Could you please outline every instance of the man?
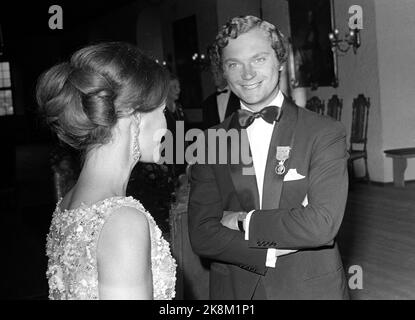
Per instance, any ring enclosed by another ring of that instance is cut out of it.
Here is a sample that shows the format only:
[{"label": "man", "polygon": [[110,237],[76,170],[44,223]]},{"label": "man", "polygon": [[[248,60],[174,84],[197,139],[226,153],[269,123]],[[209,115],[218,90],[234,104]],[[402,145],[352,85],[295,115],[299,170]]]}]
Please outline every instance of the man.
[{"label": "man", "polygon": [[[335,238],[343,218],[348,189],[346,140],[344,127],[340,123],[298,107],[289,99],[282,94],[279,88],[279,76],[287,55],[286,43],[281,33],[271,24],[252,16],[232,18],[220,31],[214,44],[217,54],[217,60],[232,91],[240,98],[242,108],[215,128],[228,130],[237,130],[241,136],[241,148],[246,135],[253,161],[254,175],[246,173],[244,163],[232,163],[228,156],[226,164],[194,164],[191,171],[191,188],[189,200],[189,234],[193,250],[201,256],[211,259],[210,286],[210,298],[215,299],[348,299],[348,293],[344,271]],[[212,152],[212,146],[208,145],[207,153]]]},{"label": "man", "polygon": [[206,129],[218,124],[222,122],[225,118],[229,116],[235,111],[240,108],[239,98],[230,90],[225,79],[223,78],[222,71],[217,69],[215,65],[212,65],[211,71],[214,81],[216,89],[216,92],[212,94],[205,99],[202,104],[203,116],[203,125]]}]

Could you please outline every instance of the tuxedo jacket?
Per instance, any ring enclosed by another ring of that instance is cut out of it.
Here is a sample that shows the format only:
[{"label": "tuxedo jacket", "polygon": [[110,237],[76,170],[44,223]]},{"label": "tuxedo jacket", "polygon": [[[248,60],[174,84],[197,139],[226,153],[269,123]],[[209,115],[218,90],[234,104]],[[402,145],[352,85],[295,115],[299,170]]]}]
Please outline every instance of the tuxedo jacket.
[{"label": "tuxedo jacket", "polygon": [[[191,169],[191,186],[188,211],[190,241],[194,252],[211,260],[210,283],[210,299],[348,299],[348,292],[344,270],[335,239],[343,218],[348,190],[346,134],[343,125],[339,122],[298,107],[285,96],[280,117],[274,128],[270,144],[264,177],[262,207],[260,211],[257,183],[255,175],[245,174],[246,166],[240,161],[230,161],[235,148],[242,149],[242,145],[227,143],[226,150],[220,150],[218,145],[206,144],[206,154],[215,157],[221,152],[227,152],[226,163],[210,162],[194,164]],[[254,209],[249,226],[249,240],[244,240],[244,233],[226,228],[220,223],[224,210],[249,212]],[[275,268],[265,267],[267,248],[286,249],[297,249],[297,252],[278,257]],[[276,146],[291,146],[290,158],[283,163],[287,171],[282,175],[277,174],[275,169],[278,164],[276,157]],[[236,112],[214,128],[227,130],[236,128],[243,138],[247,130],[241,130]],[[308,205],[302,205],[307,194]]]},{"label": "tuxedo jacket", "polygon": [[[219,113],[218,112],[217,97],[216,92],[209,96],[202,102],[203,118],[203,127],[208,128],[212,127],[220,123]],[[232,113],[240,108],[240,101],[238,97],[231,91],[229,97],[226,109],[225,115],[225,119],[232,114]]]}]

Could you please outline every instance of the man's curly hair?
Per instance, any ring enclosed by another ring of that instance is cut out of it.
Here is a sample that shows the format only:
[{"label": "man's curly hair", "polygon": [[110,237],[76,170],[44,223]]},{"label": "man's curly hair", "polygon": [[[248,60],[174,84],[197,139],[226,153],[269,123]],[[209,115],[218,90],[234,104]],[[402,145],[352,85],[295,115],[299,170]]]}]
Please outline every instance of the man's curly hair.
[{"label": "man's curly hair", "polygon": [[240,16],[230,19],[220,30],[214,42],[208,49],[208,53],[212,69],[220,70],[223,71],[222,66],[222,56],[223,50],[228,44],[229,39],[235,39],[240,35],[246,33],[254,28],[258,28],[268,33],[271,41],[271,46],[274,50],[277,58],[280,63],[284,63],[287,59],[288,53],[288,44],[286,39],[282,33],[272,24],[253,16],[247,15],[249,16]]}]

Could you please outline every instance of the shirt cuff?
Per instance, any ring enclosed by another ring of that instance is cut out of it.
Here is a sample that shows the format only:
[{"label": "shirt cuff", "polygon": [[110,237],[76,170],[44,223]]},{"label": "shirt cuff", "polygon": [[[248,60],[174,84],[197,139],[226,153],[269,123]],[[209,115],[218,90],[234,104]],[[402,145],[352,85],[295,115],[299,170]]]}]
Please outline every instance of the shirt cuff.
[{"label": "shirt cuff", "polygon": [[247,215],[245,219],[245,240],[249,240],[249,225],[252,214],[255,210],[251,210],[253,211],[250,211]]},{"label": "shirt cuff", "polygon": [[266,267],[270,267],[275,268],[276,263],[277,259],[277,254],[276,256],[277,249],[273,248],[268,248],[270,249],[267,249],[266,263]]}]

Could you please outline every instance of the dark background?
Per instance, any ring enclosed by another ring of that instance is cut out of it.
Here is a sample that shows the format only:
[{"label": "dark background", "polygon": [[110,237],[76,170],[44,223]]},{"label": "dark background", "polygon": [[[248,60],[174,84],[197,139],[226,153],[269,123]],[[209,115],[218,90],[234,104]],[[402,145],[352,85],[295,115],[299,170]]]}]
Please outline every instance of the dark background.
[{"label": "dark background", "polygon": [[301,56],[301,63],[300,68],[296,74],[296,78],[299,82],[299,87],[312,87],[331,86],[335,82],[333,53],[332,52],[328,35],[331,31],[331,21],[330,0],[289,0],[290,23],[292,42],[295,57]]}]

